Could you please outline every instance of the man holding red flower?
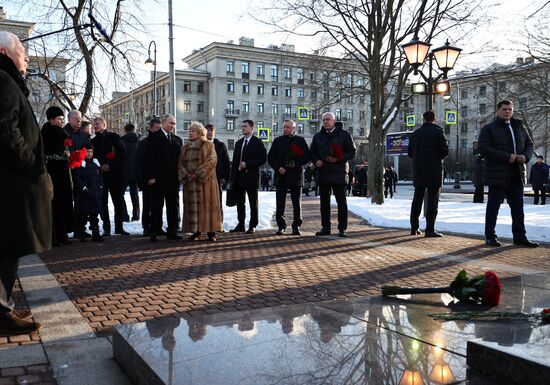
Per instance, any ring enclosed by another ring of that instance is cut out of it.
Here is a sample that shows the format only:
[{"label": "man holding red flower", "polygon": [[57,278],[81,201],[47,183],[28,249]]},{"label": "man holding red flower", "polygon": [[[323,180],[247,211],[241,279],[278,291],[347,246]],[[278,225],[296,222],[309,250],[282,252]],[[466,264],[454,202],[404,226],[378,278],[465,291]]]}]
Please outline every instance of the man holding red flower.
[{"label": "man holding red flower", "polygon": [[309,162],[309,149],[305,140],[303,137],[295,135],[296,123],[292,120],[285,120],[283,124],[283,136],[276,137],[268,153],[268,163],[275,171],[276,201],[276,211],[275,215],[278,228],[277,235],[283,235],[286,231],[287,224],[284,217],[287,190],[290,190],[291,199],[293,207],[293,212],[292,235],[301,235],[300,228],[302,224],[301,207],[301,202],[302,188],[304,185],[303,166]]},{"label": "man holding red flower", "polygon": [[346,195],[346,187],[348,183],[349,160],[353,159],[356,153],[356,148],[352,137],[348,131],[344,130],[340,121],[337,124],[335,114],[331,112],[327,112],[322,115],[323,127],[313,138],[311,146],[311,159],[317,169],[317,175],[320,193],[322,229],[315,234],[319,236],[331,235],[330,206],[330,200],[331,190],[334,195],[338,206],[338,228],[340,237],[346,237],[348,214]]}]

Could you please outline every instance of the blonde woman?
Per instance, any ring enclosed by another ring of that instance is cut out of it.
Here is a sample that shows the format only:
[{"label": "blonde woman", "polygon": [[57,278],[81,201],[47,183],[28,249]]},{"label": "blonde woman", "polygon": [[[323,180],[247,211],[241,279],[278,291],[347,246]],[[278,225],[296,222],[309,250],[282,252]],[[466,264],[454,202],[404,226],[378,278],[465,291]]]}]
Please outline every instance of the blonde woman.
[{"label": "blonde woman", "polygon": [[207,140],[206,130],[200,122],[192,122],[189,128],[189,142],[183,146],[180,155],[178,167],[179,180],[184,184],[184,201],[183,232],[192,233],[188,240],[195,241],[201,239],[201,233],[206,232],[210,241],[216,241],[216,232],[222,230],[221,211],[218,184],[216,176],[216,165],[217,161],[215,148],[213,144]]}]

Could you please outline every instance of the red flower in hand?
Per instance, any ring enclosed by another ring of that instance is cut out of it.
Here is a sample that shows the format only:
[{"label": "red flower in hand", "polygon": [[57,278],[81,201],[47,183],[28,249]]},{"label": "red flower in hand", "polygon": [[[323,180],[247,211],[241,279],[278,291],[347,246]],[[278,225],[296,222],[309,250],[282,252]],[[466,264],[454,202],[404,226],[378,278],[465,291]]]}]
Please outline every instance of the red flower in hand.
[{"label": "red flower in hand", "polygon": [[290,149],[291,153],[294,155],[295,159],[299,158],[304,155],[304,150],[299,146],[295,144],[291,144]]},{"label": "red flower in hand", "polygon": [[484,272],[484,287],[483,304],[492,306],[496,306],[500,303],[501,283],[498,277],[495,273],[491,271]]},{"label": "red flower in hand", "polygon": [[64,147],[71,147],[73,144],[71,139],[69,138],[65,138],[64,141]]},{"label": "red flower in hand", "polygon": [[82,163],[86,156],[87,150],[86,148],[82,148],[79,150],[77,150],[71,153],[69,157],[69,168],[74,169],[79,167],[83,164]]},{"label": "red flower in hand", "polygon": [[110,151],[105,154],[105,158],[109,161],[111,161],[115,159],[116,155],[113,151]]},{"label": "red flower in hand", "polygon": [[329,153],[329,157],[330,156],[337,158],[338,161],[342,161],[344,158],[344,152],[341,146],[335,143],[332,143],[330,147]]}]

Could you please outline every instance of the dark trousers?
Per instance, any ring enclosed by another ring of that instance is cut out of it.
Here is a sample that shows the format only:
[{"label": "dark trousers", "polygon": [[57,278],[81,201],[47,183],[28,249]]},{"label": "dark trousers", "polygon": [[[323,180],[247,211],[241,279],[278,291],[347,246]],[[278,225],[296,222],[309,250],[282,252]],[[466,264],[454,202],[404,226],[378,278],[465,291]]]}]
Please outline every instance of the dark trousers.
[{"label": "dark trousers", "polygon": [[499,209],[505,197],[510,208],[512,220],[512,231],[514,240],[522,240],[526,238],[526,233],[524,223],[523,198],[523,185],[518,182],[505,186],[489,186],[485,220],[485,235],[487,239],[492,239],[496,237],[495,228]]},{"label": "dark trousers", "polygon": [[479,186],[475,186],[475,189],[473,199],[473,203],[483,203],[484,201],[484,186],[482,185],[477,185]]},{"label": "dark trousers", "polygon": [[439,191],[440,187],[415,187],[413,199],[411,206],[410,220],[411,228],[414,231],[419,229],[419,218],[421,211],[425,193],[427,192],[426,206],[425,208],[426,226],[425,233],[435,232],[435,221],[437,216],[438,208]]},{"label": "dark trousers", "polygon": [[327,231],[331,231],[331,208],[330,201],[331,191],[334,195],[337,203],[338,211],[338,231],[344,231],[347,229],[348,215],[346,192],[346,184],[319,184],[320,204],[322,228]]},{"label": "dark trousers", "polygon": [[256,228],[259,222],[258,211],[258,189],[254,187],[249,188],[235,187],[235,196],[237,208],[238,223],[238,227],[244,227],[246,216],[245,196],[247,194],[250,208],[250,215],[249,228]]},{"label": "dark trousers", "polygon": [[161,220],[165,201],[166,203],[167,231],[168,235],[176,234],[178,227],[178,192],[168,193],[153,190],[152,197],[152,205],[151,216],[150,231],[151,235],[157,235],[161,232],[163,220]]},{"label": "dark trousers", "polygon": [[9,258],[3,255],[0,261],[0,314],[4,313],[8,313],[14,309],[14,303],[12,298],[12,294],[16,278],[19,262],[19,258]]},{"label": "dark trousers", "polygon": [[102,203],[103,205],[102,210],[101,217],[103,224],[103,230],[107,233],[111,232],[110,216],[109,214],[108,203],[109,193],[113,202],[114,210],[115,232],[122,230],[123,226],[123,193],[124,193],[122,184],[115,184],[109,186],[105,185],[103,190]]},{"label": "dark trousers", "polygon": [[389,191],[390,198],[393,198],[393,187],[391,183],[386,183],[384,187],[384,195],[386,199]]},{"label": "dark trousers", "polygon": [[[142,195],[142,226],[144,231],[149,232],[151,229],[150,225],[151,225],[152,198],[152,190],[151,186],[143,186]],[[162,222],[160,226],[162,228]]]},{"label": "dark trousers", "polygon": [[539,195],[540,193],[541,203],[543,205],[547,204],[546,203],[546,186],[542,185],[543,186],[536,186],[538,187],[533,186],[534,194],[534,204],[537,205],[538,205],[539,201]]},{"label": "dark trousers", "polygon": [[90,228],[92,231],[94,236],[100,235],[99,234],[99,221],[98,214],[78,214],[78,222],[80,227],[85,228],[87,222],[89,221],[90,223]]},{"label": "dark trousers", "polygon": [[125,200],[124,195],[129,186],[130,195],[132,203],[132,220],[139,218],[140,206],[138,188],[137,182],[129,182],[123,185],[123,201],[122,199],[123,207],[123,214],[125,218],[129,218],[129,216]]},{"label": "dark trousers", "polygon": [[293,208],[293,219],[292,228],[294,229],[300,227],[302,224],[301,208],[301,204],[302,186],[286,186],[276,185],[276,222],[279,229],[285,229],[287,226],[284,213],[285,211],[287,191],[290,190],[291,199]]}]

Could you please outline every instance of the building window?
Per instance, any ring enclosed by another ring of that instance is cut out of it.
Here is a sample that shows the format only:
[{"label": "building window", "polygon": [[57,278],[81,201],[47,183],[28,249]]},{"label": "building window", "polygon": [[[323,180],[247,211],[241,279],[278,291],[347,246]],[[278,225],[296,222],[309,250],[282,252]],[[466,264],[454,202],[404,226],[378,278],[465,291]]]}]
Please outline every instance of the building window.
[{"label": "building window", "polygon": [[191,121],[185,120],[187,121],[184,121],[183,125],[183,129],[184,131],[188,131],[189,129],[190,124],[191,126]]},{"label": "building window", "polygon": [[259,77],[263,78],[264,76],[264,64],[257,64],[256,68],[257,70],[257,77]]},{"label": "building window", "polygon": [[234,93],[234,82],[232,81],[228,81],[227,84],[227,92],[230,93]]},{"label": "building window", "polygon": [[499,82],[498,83],[498,90],[501,92],[505,92],[507,87],[506,88],[506,83],[505,81],[501,81]]},{"label": "building window", "polygon": [[184,112],[191,112],[191,101],[189,100],[185,100],[184,103]]},{"label": "building window", "polygon": [[353,75],[351,74],[347,74],[346,77],[346,85],[351,88],[353,85]]},{"label": "building window", "polygon": [[324,90],[326,91],[323,91],[323,99],[324,101],[328,101],[329,99],[329,94],[328,90]]},{"label": "building window", "polygon": [[362,87],[363,85],[364,87],[365,82],[363,77],[359,77],[358,80],[358,86]]},{"label": "building window", "polygon": [[284,67],[284,74],[285,80],[290,80],[292,77],[292,72],[290,67]]},{"label": "building window", "polygon": [[285,97],[291,97],[292,95],[291,87],[285,87]]},{"label": "building window", "polygon": [[277,96],[278,94],[278,87],[277,85],[273,85],[271,88],[271,95],[273,96]]},{"label": "building window", "polygon": [[364,127],[360,127],[360,129],[359,136],[364,137],[365,135],[365,129]]},{"label": "building window", "polygon": [[337,92],[335,96],[337,102],[340,102],[342,98],[341,97],[341,93],[339,92]]},{"label": "building window", "polygon": [[461,133],[467,133],[468,131],[468,123],[466,122],[462,122],[461,125]]},{"label": "building window", "polygon": [[304,72],[303,68],[297,68],[296,72],[298,84],[304,84]]},{"label": "building window", "polygon": [[460,111],[460,116],[463,118],[467,118],[468,116],[468,110],[467,106],[461,106]]},{"label": "building window", "polygon": [[273,115],[277,115],[278,113],[278,104],[272,104],[272,113]]},{"label": "building window", "polygon": [[302,124],[298,124],[298,128],[297,126],[298,132],[299,134],[303,134],[304,132],[304,125]]},{"label": "building window", "polygon": [[312,90],[311,93],[311,98],[312,100],[316,100],[317,98],[317,92],[316,90]]},{"label": "building window", "polygon": [[334,82],[335,82],[336,85],[340,85],[341,83],[341,77],[340,75],[336,75],[335,78]]},{"label": "building window", "polygon": [[249,74],[249,63],[247,62],[242,62],[241,65],[241,73],[244,74]]},{"label": "building window", "polygon": [[183,91],[186,92],[191,92],[191,82],[189,81],[184,81],[183,86]]},{"label": "building window", "polygon": [[263,102],[259,102],[258,104],[257,102],[257,110],[258,114],[263,114],[264,112],[264,104]]},{"label": "building window", "polygon": [[467,139],[461,139],[461,147],[462,149],[466,149],[467,147]]},{"label": "building window", "polygon": [[479,96],[486,96],[486,86],[480,86],[479,89]]},{"label": "building window", "polygon": [[271,77],[271,81],[278,81],[278,66],[273,64],[271,66],[271,71],[270,73]]},{"label": "building window", "polygon": [[263,95],[264,93],[264,85],[262,84],[258,84],[257,87],[257,94],[259,95]]},{"label": "building window", "polygon": [[520,98],[519,99],[519,108],[523,109],[526,108],[527,104],[527,99],[524,97]]},{"label": "building window", "polygon": [[288,104],[286,104],[284,110],[284,114],[290,117],[291,113],[292,106]]},{"label": "building window", "polygon": [[299,88],[297,92],[298,96],[298,98],[304,98],[304,90],[303,88]]},{"label": "building window", "polygon": [[272,126],[273,132],[279,132],[278,124],[277,122],[273,122]]},{"label": "building window", "polygon": [[229,74],[234,74],[234,62],[232,61],[227,61],[226,64],[226,72]]},{"label": "building window", "polygon": [[247,101],[243,101],[243,112],[244,112],[248,113],[249,111],[249,102]]},{"label": "building window", "polygon": [[486,104],[480,104],[479,107],[479,111],[480,115],[485,115],[487,113],[487,109]]},{"label": "building window", "polygon": [[204,112],[204,102],[200,101],[197,104],[197,112]]},{"label": "building window", "polygon": [[226,108],[227,106],[227,111],[225,111],[229,114],[233,114],[234,112],[234,101],[232,100],[228,100],[227,103]]},{"label": "building window", "polygon": [[234,146],[235,142],[234,139],[228,139],[228,150],[234,150]]},{"label": "building window", "polygon": [[341,113],[341,109],[336,109],[335,112],[336,119],[337,121],[341,121],[341,117],[342,117]]},{"label": "building window", "polygon": [[242,93],[244,94],[248,94],[249,92],[249,84],[248,82],[244,82],[242,85]]},{"label": "building window", "polygon": [[37,105],[38,104],[41,102],[41,96],[40,91],[36,90],[38,91],[33,91],[33,95],[34,101]]},{"label": "building window", "polygon": [[197,93],[204,93],[204,82],[198,82],[197,85]]},{"label": "building window", "polygon": [[310,72],[310,80],[312,83],[315,79],[315,74],[314,72]]},{"label": "building window", "polygon": [[309,133],[311,134],[315,134],[317,131],[317,126],[315,125],[310,125],[309,128]]},{"label": "building window", "polygon": [[347,111],[347,118],[348,120],[352,120],[353,118],[353,110],[349,109]]},{"label": "building window", "polygon": [[226,129],[229,131],[234,131],[235,125],[235,120],[233,119],[227,119],[226,122]]}]

